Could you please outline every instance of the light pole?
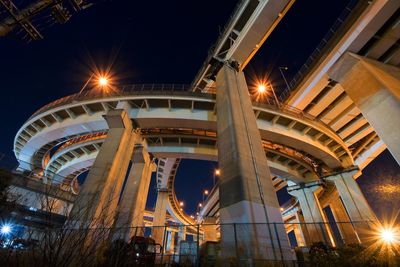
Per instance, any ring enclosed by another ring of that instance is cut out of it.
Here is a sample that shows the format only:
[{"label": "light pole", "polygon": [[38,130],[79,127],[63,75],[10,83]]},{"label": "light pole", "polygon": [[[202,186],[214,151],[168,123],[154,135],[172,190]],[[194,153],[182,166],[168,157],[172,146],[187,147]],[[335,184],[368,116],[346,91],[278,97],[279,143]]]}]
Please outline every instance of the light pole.
[{"label": "light pole", "polygon": [[[99,76],[97,82],[98,86],[100,86],[102,88],[106,87],[109,83],[109,78],[106,76]],[[79,94],[81,94],[95,75],[94,73],[93,73],[86,82],[79,92]]]},{"label": "light pole", "polygon": [[201,204],[200,202],[198,205],[198,213],[200,213],[203,206],[202,202]]},{"label": "light pole", "polygon": [[209,191],[208,190],[204,190],[202,195],[203,199],[202,203],[204,203],[205,199],[205,196],[209,194]]},{"label": "light pole", "polygon": [[180,210],[181,211],[183,211],[184,202],[182,201],[179,202]]},{"label": "light pole", "polygon": [[219,176],[221,172],[220,171],[219,169],[215,169],[214,173],[213,174],[213,184],[215,187],[216,183],[216,176]]},{"label": "light pole", "polygon": [[269,85],[273,94],[276,104],[278,107],[279,108],[280,108],[280,104],[277,97],[274,89],[271,82],[269,82]]},{"label": "light pole", "polygon": [[288,67],[279,67],[279,70],[285,82],[287,89],[288,90],[290,90],[290,87],[285,76],[283,72],[283,70],[287,71],[288,69]]},{"label": "light pole", "polygon": [[[269,81],[268,80],[267,85],[270,89],[271,90],[274,97],[274,99],[278,108],[280,107],[278,99],[276,95],[273,87],[271,82]],[[262,83],[258,85],[257,90],[260,95],[264,95],[262,94],[266,93],[267,89],[266,85]]]},{"label": "light pole", "polygon": [[94,73],[92,73],[88,80],[86,82],[83,86],[79,92],[80,95],[92,79],[94,75]]}]

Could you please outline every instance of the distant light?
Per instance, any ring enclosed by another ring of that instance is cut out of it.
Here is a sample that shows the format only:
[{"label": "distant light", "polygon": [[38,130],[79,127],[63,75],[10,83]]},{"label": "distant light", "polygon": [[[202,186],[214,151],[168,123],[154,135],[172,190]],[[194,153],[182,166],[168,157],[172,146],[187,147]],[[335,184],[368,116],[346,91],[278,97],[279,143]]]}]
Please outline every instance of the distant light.
[{"label": "distant light", "polygon": [[182,207],[184,206],[184,202],[182,201],[178,204]]},{"label": "distant light", "polygon": [[3,224],[5,225],[2,225],[0,230],[1,234],[6,235],[10,234],[12,230],[12,229],[11,225],[7,224]]},{"label": "distant light", "polygon": [[208,189],[207,191],[206,189],[204,192],[205,195],[208,195],[209,193]]},{"label": "distant light", "polygon": [[198,203],[200,204],[197,206],[202,207],[202,203]]},{"label": "distant light", "polygon": [[385,243],[393,243],[395,240],[395,235],[392,229],[383,229],[380,234],[382,239]]},{"label": "distant light", "polygon": [[108,85],[109,81],[107,77],[103,76],[99,78],[98,81],[99,85],[103,87]]},{"label": "distant light", "polygon": [[259,84],[261,85],[258,85],[257,89],[258,93],[262,94],[266,92],[267,89],[265,85],[263,84]]},{"label": "distant light", "polygon": [[284,207],[283,209],[281,206],[280,211],[284,211]]},{"label": "distant light", "polygon": [[215,170],[215,175],[218,176],[221,174],[221,171],[218,169]]}]

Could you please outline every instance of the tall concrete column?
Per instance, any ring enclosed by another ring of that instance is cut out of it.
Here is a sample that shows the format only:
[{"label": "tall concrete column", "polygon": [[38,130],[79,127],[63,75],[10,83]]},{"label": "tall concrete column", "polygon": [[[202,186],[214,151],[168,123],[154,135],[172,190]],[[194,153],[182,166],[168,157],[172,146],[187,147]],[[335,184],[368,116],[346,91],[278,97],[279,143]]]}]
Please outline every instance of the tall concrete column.
[{"label": "tall concrete column", "polygon": [[148,193],[150,183],[151,175],[155,168],[154,164],[151,159],[147,151],[147,144],[142,138],[138,138],[132,156],[132,165],[130,171],[126,180],[125,187],[122,193],[118,207],[118,211],[115,226],[114,239],[123,239],[128,242],[133,234],[140,235],[144,235],[144,224],[143,219]]},{"label": "tall concrete column", "polygon": [[169,232],[168,241],[168,250],[170,254],[173,254],[174,253],[175,245],[175,238],[176,232],[172,231]]},{"label": "tall concrete column", "polygon": [[[294,256],[291,251],[289,243],[284,227],[276,194],[273,187],[266,157],[261,142],[261,138],[252,107],[244,74],[225,64],[220,71],[217,77],[217,94],[216,98],[218,143],[218,157],[221,173],[219,181],[220,211],[220,220],[222,224],[245,223],[240,225],[235,237],[233,226],[221,226],[221,244],[223,257],[237,257],[248,260],[248,264],[253,264],[253,259],[260,259],[281,260],[281,258],[291,260]],[[277,222],[276,231],[273,225],[251,223],[273,223]]]},{"label": "tall concrete column", "polygon": [[335,186],[342,201],[349,217],[353,224],[357,232],[359,239],[363,242],[368,240],[368,229],[373,222],[377,222],[378,220],[369,205],[353,176],[359,172],[358,168],[353,168],[324,178],[327,180],[334,182]]},{"label": "tall concrete column", "polygon": [[400,123],[400,68],[389,65],[354,54],[350,53],[346,53],[329,71],[329,75],[336,81],[340,83],[347,94],[361,111],[363,115],[386,145],[388,149],[396,160],[400,165],[400,137],[398,130]]},{"label": "tall concrete column", "polygon": [[338,228],[341,236],[345,244],[356,244],[360,243],[360,241],[356,232],[348,216],[340,198],[339,198],[334,201],[332,201],[329,205],[331,209]]},{"label": "tall concrete column", "polygon": [[68,222],[67,220],[68,227],[111,227],[114,221],[115,213],[123,183],[137,136],[132,130],[132,126],[131,121],[126,111],[118,109],[111,110],[104,116],[109,128],[107,136],[85,181],[71,211]]},{"label": "tall concrete column", "polygon": [[177,254],[180,254],[180,246],[181,242],[186,240],[186,226],[183,225],[179,227],[178,236],[177,245],[176,250]]},{"label": "tall concrete column", "polygon": [[328,226],[325,222],[327,221],[319,202],[318,197],[317,197],[322,188],[318,183],[314,183],[304,186],[306,187],[298,186],[292,186],[287,188],[289,194],[296,197],[298,200],[301,208],[308,234],[310,244],[317,242],[323,242],[328,244],[332,244],[333,242]]},{"label": "tall concrete column", "polygon": [[168,202],[168,189],[159,189],[158,192],[157,196],[156,207],[154,213],[153,219],[152,238],[154,239],[156,243],[161,244],[163,243],[164,237],[164,226],[166,222],[166,210]]},{"label": "tall concrete column", "polygon": [[300,247],[309,245],[309,239],[307,230],[303,215],[298,212],[296,212],[296,218],[294,228],[294,232],[298,247],[299,245]]},{"label": "tall concrete column", "polygon": [[210,241],[214,241],[214,242],[218,241],[217,235],[218,233],[217,229],[218,225],[216,223],[216,218],[214,217],[205,217],[203,221],[202,228],[204,235],[204,239],[203,237],[204,242]]}]

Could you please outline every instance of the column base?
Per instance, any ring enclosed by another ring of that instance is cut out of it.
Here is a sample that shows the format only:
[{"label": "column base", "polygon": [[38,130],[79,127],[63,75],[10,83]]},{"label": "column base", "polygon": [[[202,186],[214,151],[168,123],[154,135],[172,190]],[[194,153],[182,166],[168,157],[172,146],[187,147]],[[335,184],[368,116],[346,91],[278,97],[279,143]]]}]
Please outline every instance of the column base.
[{"label": "column base", "polygon": [[248,201],[242,201],[220,209],[220,220],[224,222],[221,226],[221,254],[222,258],[234,258],[246,264],[244,266],[248,263],[252,266],[257,262],[271,262],[284,260],[289,261],[295,260],[295,256],[288,242],[281,216],[279,208],[273,207],[266,207],[266,211],[269,217],[267,222],[265,214],[265,210],[262,204]]}]

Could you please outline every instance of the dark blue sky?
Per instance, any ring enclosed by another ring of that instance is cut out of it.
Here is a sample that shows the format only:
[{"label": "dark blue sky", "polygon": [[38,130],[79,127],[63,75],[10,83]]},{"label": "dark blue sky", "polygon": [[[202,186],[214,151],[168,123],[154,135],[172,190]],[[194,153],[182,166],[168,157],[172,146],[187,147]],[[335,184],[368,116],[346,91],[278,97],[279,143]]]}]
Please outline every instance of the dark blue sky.
[{"label": "dark blue sky", "polygon": [[[0,119],[3,123],[0,142],[0,152],[12,155],[12,145],[15,134],[26,119],[36,110],[45,104],[63,96],[78,92],[95,67],[104,69],[110,66],[118,78],[117,83],[190,83],[202,64],[210,47],[214,43],[237,3],[232,0],[217,1],[213,0],[193,1],[148,1],[116,0],[102,2],[74,16],[67,24],[54,26],[43,32],[46,39],[28,44],[8,38],[0,38],[0,69],[1,91]],[[289,80],[307,59],[350,0],[321,1],[315,0],[302,1],[298,0],[282,21],[245,71],[252,75],[269,74],[278,91],[285,85],[278,71],[279,66],[288,66],[289,70],[286,74]],[[178,198],[186,201],[185,210],[192,214],[202,197],[201,193],[203,188],[209,188],[212,184],[212,171],[214,163],[185,160],[178,172],[176,188]],[[366,169],[360,181],[371,181],[373,177],[372,170],[379,168],[399,173],[399,167],[386,151],[370,168]],[[154,191],[149,202],[154,203]]]}]

